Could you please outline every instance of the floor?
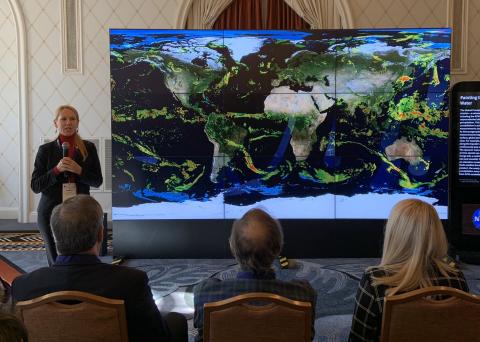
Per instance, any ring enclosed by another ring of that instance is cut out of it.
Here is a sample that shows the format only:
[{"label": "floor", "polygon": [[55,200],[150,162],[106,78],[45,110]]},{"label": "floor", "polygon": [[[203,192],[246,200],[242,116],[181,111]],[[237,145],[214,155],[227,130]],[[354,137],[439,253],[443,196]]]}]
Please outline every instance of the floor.
[{"label": "floor", "polygon": [[0,232],[10,232],[15,231],[13,232],[28,231],[36,231],[37,229],[37,224],[35,223],[18,223],[18,221],[13,219],[0,219]]}]

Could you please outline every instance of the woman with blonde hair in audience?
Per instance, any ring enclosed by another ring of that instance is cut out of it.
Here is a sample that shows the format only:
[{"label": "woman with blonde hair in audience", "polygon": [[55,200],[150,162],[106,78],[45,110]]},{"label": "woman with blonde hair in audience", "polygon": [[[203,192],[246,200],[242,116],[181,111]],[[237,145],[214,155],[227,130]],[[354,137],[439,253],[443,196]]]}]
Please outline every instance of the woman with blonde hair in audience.
[{"label": "woman with blonde hair in audience", "polygon": [[468,286],[462,273],[447,256],[448,244],[442,224],[433,206],[418,199],[407,199],[401,201],[394,206],[386,224],[382,259],[378,266],[369,267],[364,273],[356,295],[354,312],[350,334],[349,341],[379,341],[384,299],[385,297],[418,289],[431,286],[446,286],[468,291]]}]

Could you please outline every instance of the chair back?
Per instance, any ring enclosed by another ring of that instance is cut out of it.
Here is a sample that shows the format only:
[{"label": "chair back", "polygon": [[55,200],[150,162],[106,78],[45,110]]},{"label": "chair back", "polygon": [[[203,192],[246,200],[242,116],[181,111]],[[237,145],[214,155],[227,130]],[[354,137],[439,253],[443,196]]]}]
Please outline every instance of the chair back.
[{"label": "chair back", "polygon": [[385,298],[381,335],[381,342],[415,342],[419,341],[426,342],[430,341],[441,342],[463,341],[480,342],[480,298],[460,290],[441,286],[433,286]]},{"label": "chair back", "polygon": [[114,342],[127,342],[128,340],[124,301],[116,299],[111,299],[79,291],[60,291],[44,295],[31,300],[16,302],[16,314],[23,322],[27,329],[30,342],[85,342],[89,341]]},{"label": "chair back", "polygon": [[306,342],[311,340],[312,326],[312,312],[311,303],[292,300],[275,294],[258,292],[238,295],[228,299],[204,304],[204,342],[222,342],[226,341],[233,342],[247,341],[266,342]]}]

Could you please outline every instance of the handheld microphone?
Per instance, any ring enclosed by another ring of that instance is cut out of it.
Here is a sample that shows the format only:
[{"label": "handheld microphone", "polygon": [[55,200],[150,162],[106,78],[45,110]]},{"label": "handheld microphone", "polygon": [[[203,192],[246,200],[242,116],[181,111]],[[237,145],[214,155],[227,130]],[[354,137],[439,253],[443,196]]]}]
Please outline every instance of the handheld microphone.
[{"label": "handheld microphone", "polygon": [[68,142],[63,142],[62,145],[62,155],[63,157],[67,157],[68,155],[68,153],[70,146]]},{"label": "handheld microphone", "polygon": [[[62,145],[62,156],[67,158],[69,150],[70,146],[68,142],[63,142]],[[69,177],[69,172],[67,171],[64,172],[64,177],[67,178]]]}]

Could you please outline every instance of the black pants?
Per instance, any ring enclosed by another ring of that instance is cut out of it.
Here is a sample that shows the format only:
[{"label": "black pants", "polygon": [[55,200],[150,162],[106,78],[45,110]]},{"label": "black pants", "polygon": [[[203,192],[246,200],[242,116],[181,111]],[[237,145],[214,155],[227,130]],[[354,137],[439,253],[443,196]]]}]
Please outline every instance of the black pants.
[{"label": "black pants", "polygon": [[37,214],[37,222],[39,230],[44,241],[47,256],[47,260],[50,267],[56,260],[57,255],[56,246],[54,240],[52,231],[50,225],[50,218],[52,210],[47,210],[43,209],[43,210],[39,207]]},{"label": "black pants", "polygon": [[176,312],[171,312],[167,313],[161,313],[167,325],[171,335],[171,340],[169,341],[176,342],[188,342],[188,332],[187,321],[184,315]]}]

